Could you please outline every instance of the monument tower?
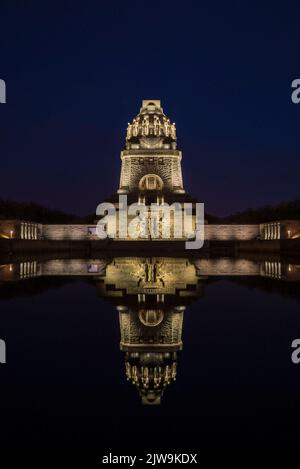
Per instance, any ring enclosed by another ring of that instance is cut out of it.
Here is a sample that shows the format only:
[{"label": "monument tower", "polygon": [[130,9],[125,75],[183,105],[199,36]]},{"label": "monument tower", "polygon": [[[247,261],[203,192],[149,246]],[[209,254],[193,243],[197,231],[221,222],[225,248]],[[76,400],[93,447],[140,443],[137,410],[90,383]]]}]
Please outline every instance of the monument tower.
[{"label": "monument tower", "polygon": [[159,100],[143,100],[141,109],[139,113],[127,127],[126,143],[126,147],[121,153],[122,166],[121,170],[120,185],[118,193],[127,194],[134,192],[138,192],[141,196],[145,195],[148,191],[155,191],[159,193],[184,194],[181,165],[182,154],[177,148],[176,127],[164,113]]},{"label": "monument tower", "polygon": [[[193,216],[192,225],[188,231],[183,226],[183,216],[184,204],[194,204],[198,201],[187,194],[184,189],[181,164],[182,154],[177,145],[176,125],[164,114],[160,100],[143,100],[139,114],[127,125],[126,142],[125,147],[121,152],[121,169],[119,189],[108,202],[112,202],[117,212],[124,202],[120,202],[120,197],[126,195],[126,201],[127,205],[138,204],[143,210],[143,214],[148,213],[143,220],[146,235],[139,238],[151,239],[158,238],[162,240],[171,239],[183,240],[189,238],[194,231],[195,221]],[[153,222],[151,211],[153,204],[159,205],[157,220]],[[180,212],[180,223],[174,223],[174,208]],[[127,239],[128,237],[121,234],[121,230],[117,228],[117,235],[112,237],[116,239]],[[172,207],[167,217],[163,213],[163,209],[167,206]],[[129,222],[134,218],[135,214],[128,217]],[[180,225],[180,229],[175,230],[174,227]],[[153,233],[155,223],[155,235]],[[111,234],[108,228],[107,233]]]}]

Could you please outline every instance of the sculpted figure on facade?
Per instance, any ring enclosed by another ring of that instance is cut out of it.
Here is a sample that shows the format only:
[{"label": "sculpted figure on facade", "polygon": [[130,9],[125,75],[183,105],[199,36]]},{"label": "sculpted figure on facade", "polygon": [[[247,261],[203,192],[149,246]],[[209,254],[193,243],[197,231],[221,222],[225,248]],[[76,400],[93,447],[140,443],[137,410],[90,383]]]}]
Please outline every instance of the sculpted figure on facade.
[{"label": "sculpted figure on facade", "polygon": [[175,123],[173,123],[170,128],[171,135],[172,139],[176,140],[176,127]]},{"label": "sculpted figure on facade", "polygon": [[132,136],[132,126],[129,122],[128,124],[127,131],[127,135],[126,137],[128,141]]},{"label": "sculpted figure on facade", "polygon": [[133,119],[133,135],[136,136],[138,135],[138,121],[135,119]]},{"label": "sculpted figure on facade", "polygon": [[145,116],[142,123],[142,134],[144,135],[148,135],[149,133],[149,117],[147,116]]},{"label": "sculpted figure on facade", "polygon": [[157,137],[160,133],[160,122],[158,116],[155,116],[154,119],[154,135],[157,135]]},{"label": "sculpted figure on facade", "polygon": [[164,120],[164,128],[165,136],[169,137],[167,136],[169,136],[169,127],[170,125],[169,120],[165,119]]}]

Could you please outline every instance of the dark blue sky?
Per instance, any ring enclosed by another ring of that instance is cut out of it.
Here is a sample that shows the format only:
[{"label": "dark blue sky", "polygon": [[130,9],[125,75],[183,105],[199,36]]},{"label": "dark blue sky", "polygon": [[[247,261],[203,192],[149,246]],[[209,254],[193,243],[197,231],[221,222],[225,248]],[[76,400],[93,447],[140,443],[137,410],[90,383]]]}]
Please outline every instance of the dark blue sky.
[{"label": "dark blue sky", "polygon": [[0,105],[0,197],[37,202],[81,214],[94,212],[97,204],[118,188],[120,167],[119,153],[124,145],[126,124],[138,112],[142,99],[161,99],[164,112],[177,123],[178,143],[183,152],[183,166],[185,189],[206,203],[207,211],[217,214],[228,214],[236,210],[289,200],[299,196],[300,151],[300,105],[291,103],[291,80],[300,77],[300,5],[295,1],[144,2],[128,1],[26,1],[2,0],[0,8],[0,77],[7,83],[7,105]]}]

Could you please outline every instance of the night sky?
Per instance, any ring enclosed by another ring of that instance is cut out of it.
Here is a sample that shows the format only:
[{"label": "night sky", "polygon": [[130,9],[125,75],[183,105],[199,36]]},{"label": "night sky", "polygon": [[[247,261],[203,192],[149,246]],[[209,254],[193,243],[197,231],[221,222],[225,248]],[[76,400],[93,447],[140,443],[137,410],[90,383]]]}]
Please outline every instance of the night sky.
[{"label": "night sky", "polygon": [[183,153],[183,171],[185,190],[205,202],[207,211],[221,216],[239,210],[299,198],[300,151],[300,104],[296,105],[291,102],[291,81],[300,77],[300,2],[258,1],[165,2],[129,1],[0,1],[0,77],[7,82],[7,104],[0,104],[0,197],[23,201],[32,201],[79,214],[93,213],[100,202],[119,188],[120,152],[124,145],[127,122],[138,113],[142,99],[160,99],[165,113],[177,124],[178,144]]}]

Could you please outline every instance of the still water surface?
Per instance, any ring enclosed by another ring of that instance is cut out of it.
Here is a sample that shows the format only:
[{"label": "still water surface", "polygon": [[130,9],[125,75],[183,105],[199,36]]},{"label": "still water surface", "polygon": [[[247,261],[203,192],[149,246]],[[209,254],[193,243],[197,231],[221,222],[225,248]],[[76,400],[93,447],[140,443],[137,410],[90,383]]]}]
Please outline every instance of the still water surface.
[{"label": "still water surface", "polygon": [[128,448],[198,449],[206,447],[298,446],[300,410],[300,366],[291,362],[291,342],[300,336],[300,261],[273,259],[198,259],[146,257],[106,259],[33,259],[11,260],[0,265],[0,338],[6,341],[7,363],[0,366],[1,400],[1,447]]}]

